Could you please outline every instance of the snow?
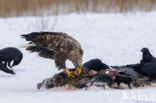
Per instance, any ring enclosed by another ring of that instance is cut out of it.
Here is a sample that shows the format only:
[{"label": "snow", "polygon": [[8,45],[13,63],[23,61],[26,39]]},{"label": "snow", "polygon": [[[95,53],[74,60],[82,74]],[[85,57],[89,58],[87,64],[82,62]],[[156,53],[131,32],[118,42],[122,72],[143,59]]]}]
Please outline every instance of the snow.
[{"label": "snow", "polygon": [[[13,68],[17,75],[12,75],[4,73],[0,70],[0,102],[3,103],[50,103],[54,102],[61,103],[95,103],[93,102],[100,103],[140,103],[144,102],[149,103],[155,103],[156,99],[156,88],[147,88],[128,90],[114,90],[110,89],[106,90],[92,88],[88,90],[73,90],[59,89],[41,90],[37,90],[36,84],[40,82],[44,79],[50,77],[56,73],[58,73],[53,61],[49,59],[45,59],[38,56],[37,53],[30,53],[21,47],[27,43],[25,40],[20,37],[21,34],[25,34],[36,31],[51,31],[64,32],[69,34],[80,42],[84,51],[83,63],[87,61],[94,58],[99,58],[105,63],[109,65],[121,65],[137,63],[140,61],[142,55],[140,51],[142,47],[148,47],[153,55],[156,56],[156,47],[155,49],[156,42],[155,37],[156,39],[156,12],[148,12],[150,13],[122,14],[94,14],[90,13],[86,14],[77,14],[63,15],[55,17],[26,17],[12,18],[0,19],[0,44],[1,42],[0,48],[10,47],[11,46],[19,48],[23,53],[24,57],[20,65]],[[141,97],[127,99],[123,99],[125,93],[131,97],[131,93]],[[143,94],[149,99],[153,96],[155,98],[150,101],[140,99]],[[67,65],[69,68],[74,66],[68,60]]]}]

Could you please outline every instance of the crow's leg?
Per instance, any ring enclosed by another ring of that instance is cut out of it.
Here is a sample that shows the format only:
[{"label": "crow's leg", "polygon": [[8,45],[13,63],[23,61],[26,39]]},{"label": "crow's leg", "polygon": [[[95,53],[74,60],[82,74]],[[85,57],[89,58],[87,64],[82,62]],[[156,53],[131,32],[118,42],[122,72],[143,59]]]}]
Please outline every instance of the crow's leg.
[{"label": "crow's leg", "polygon": [[131,87],[131,81],[129,81],[128,84],[129,89],[133,89]]},{"label": "crow's leg", "polygon": [[113,79],[111,77],[108,82],[107,80],[107,85],[111,88],[114,83]]},{"label": "crow's leg", "polygon": [[124,89],[124,88],[120,86],[120,83],[122,82],[117,82],[118,89]]},{"label": "crow's leg", "polygon": [[117,85],[119,89],[120,87],[120,82],[117,82]]},{"label": "crow's leg", "polygon": [[150,83],[153,79],[152,77],[149,77],[149,78]]}]

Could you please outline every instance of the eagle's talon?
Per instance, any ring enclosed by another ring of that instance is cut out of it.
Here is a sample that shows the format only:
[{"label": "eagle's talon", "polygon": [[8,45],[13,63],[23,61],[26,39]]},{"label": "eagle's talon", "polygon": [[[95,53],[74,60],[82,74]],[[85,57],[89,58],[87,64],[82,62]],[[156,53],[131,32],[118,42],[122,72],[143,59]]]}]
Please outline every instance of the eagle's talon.
[{"label": "eagle's talon", "polygon": [[68,75],[69,79],[70,77],[75,78],[75,76],[71,73],[69,74]]},{"label": "eagle's talon", "polygon": [[67,69],[65,69],[65,72],[69,78],[71,77],[74,78],[76,77],[71,73],[73,72],[71,72]]}]

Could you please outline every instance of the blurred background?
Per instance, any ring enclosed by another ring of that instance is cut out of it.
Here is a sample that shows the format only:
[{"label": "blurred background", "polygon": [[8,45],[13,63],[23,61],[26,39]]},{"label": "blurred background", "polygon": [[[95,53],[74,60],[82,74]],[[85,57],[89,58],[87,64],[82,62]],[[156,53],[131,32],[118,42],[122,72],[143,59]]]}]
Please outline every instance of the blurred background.
[{"label": "blurred background", "polygon": [[145,11],[143,12],[155,11],[156,9],[156,0],[0,0],[0,17],[9,17],[28,16],[47,16],[52,15],[67,14],[76,12],[79,13],[93,12],[96,13],[119,13],[119,12],[123,13],[132,12],[134,13],[139,11],[140,12]]}]

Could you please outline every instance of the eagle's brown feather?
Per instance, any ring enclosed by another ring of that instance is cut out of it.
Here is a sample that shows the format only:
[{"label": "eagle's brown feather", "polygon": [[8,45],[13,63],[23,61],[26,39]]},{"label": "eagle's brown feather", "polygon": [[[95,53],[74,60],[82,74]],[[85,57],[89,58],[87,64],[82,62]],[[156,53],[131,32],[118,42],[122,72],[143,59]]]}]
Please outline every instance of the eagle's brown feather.
[{"label": "eagle's brown feather", "polygon": [[[30,47],[29,45],[26,49],[32,52],[38,52],[39,54],[39,56],[46,58],[54,59],[55,61],[56,66],[60,69],[65,69],[66,67],[65,63],[67,59],[71,60],[74,65],[75,69],[77,66],[81,67],[82,65],[82,61],[83,51],[79,42],[78,42],[73,38],[72,37],[65,33],[57,32],[33,32],[31,33],[26,35],[22,35],[22,37],[29,41]],[[30,44],[34,44],[33,46]]]}]

